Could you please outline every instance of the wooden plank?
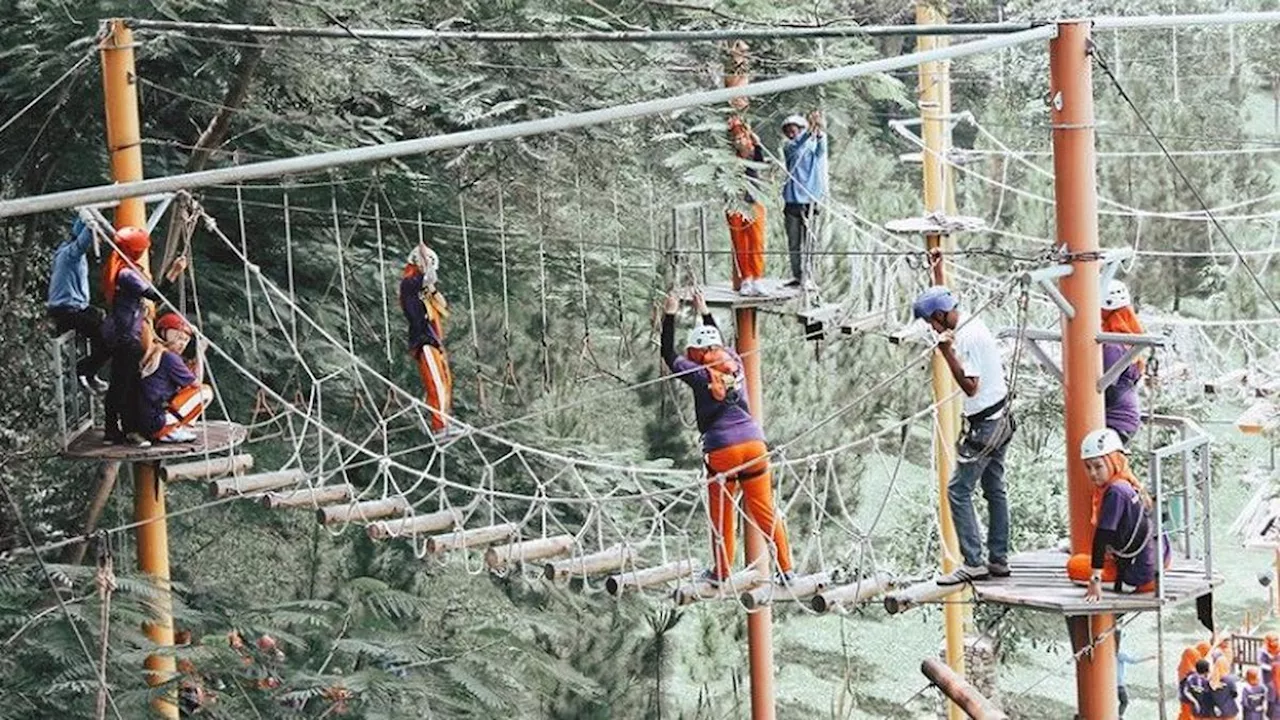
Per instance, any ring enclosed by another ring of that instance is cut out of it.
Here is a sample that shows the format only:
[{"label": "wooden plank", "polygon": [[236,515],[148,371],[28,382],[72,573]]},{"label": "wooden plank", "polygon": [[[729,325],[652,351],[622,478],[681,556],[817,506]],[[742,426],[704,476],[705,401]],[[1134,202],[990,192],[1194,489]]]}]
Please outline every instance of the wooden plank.
[{"label": "wooden plank", "polygon": [[888,590],[892,587],[891,579],[884,575],[878,575],[840,586],[827,588],[812,597],[811,608],[818,613],[825,613],[839,606],[846,605],[857,605]]},{"label": "wooden plank", "polygon": [[659,566],[611,576],[606,581],[606,590],[612,595],[616,596],[629,589],[642,589],[689,577],[694,574],[698,566],[697,561],[690,558],[669,562]]},{"label": "wooden plank", "polygon": [[254,467],[254,457],[249,454],[236,454],[234,455],[224,455],[169,465],[162,465],[160,472],[161,479],[166,482],[173,482],[197,480],[203,480],[226,475],[240,475]]},{"label": "wooden plank", "polygon": [[61,452],[62,456],[68,459],[95,461],[148,462],[198,458],[211,455],[225,455],[243,443],[248,435],[245,426],[223,421],[201,421],[193,424],[191,428],[196,434],[196,440],[189,443],[154,443],[148,448],[138,448],[125,445],[103,445],[103,431],[98,428],[90,428],[76,435]]},{"label": "wooden plank", "polygon": [[752,566],[729,576],[716,587],[707,582],[699,581],[690,582],[677,587],[673,594],[673,599],[677,605],[687,605],[702,599],[709,599],[723,597],[726,592],[741,592],[750,590],[761,584],[769,581],[769,574],[767,568]]},{"label": "wooden plank", "polygon": [[381,540],[441,531],[460,526],[463,521],[462,513],[456,509],[451,508],[437,512],[394,519],[376,521],[367,526],[366,531],[370,539]]},{"label": "wooden plank", "polygon": [[[802,290],[798,287],[787,287],[783,279],[765,278],[756,285],[764,290],[763,296],[743,296],[728,283],[714,283],[700,287],[709,307],[739,308],[744,307],[760,307],[785,303],[800,297]],[[691,300],[693,288],[683,288],[677,291],[683,300]]]},{"label": "wooden plank", "polygon": [[355,488],[349,484],[343,483],[339,484],[297,490],[288,492],[270,492],[263,496],[261,502],[268,509],[310,508],[327,504],[347,501],[355,496]]},{"label": "wooden plank", "polygon": [[776,601],[783,601],[790,600],[797,601],[802,600],[827,587],[830,583],[831,577],[830,573],[823,571],[818,573],[797,577],[787,584],[767,583],[757,588],[742,593],[740,597],[741,604],[749,610],[771,604]]},{"label": "wooden plank", "polygon": [[322,524],[327,525],[348,522],[364,522],[375,519],[396,515],[402,515],[410,510],[410,505],[407,499],[401,496],[395,496],[381,499],[340,505],[334,505],[317,508],[316,513],[317,520]]},{"label": "wooden plank", "polygon": [[490,571],[501,571],[512,565],[563,555],[572,551],[577,538],[569,533],[555,536],[518,542],[491,547],[485,552],[485,561]]},{"label": "wooden plank", "polygon": [[598,552],[565,560],[546,563],[544,567],[544,576],[551,581],[561,582],[573,577],[584,577],[618,569],[632,561],[634,553],[633,547],[619,544]]},{"label": "wooden plank", "polygon": [[300,469],[289,469],[246,475],[238,477],[221,478],[208,483],[209,494],[214,498],[219,499],[236,495],[248,495],[290,486],[304,481],[307,476],[306,472]]},{"label": "wooden plank", "polygon": [[519,530],[519,525],[512,523],[506,523],[497,525],[456,531],[452,533],[429,537],[426,543],[426,552],[430,554],[438,554],[452,550],[480,546],[486,546],[495,542],[504,541],[514,537]]},{"label": "wooden plank", "polygon": [[938,602],[965,589],[967,585],[939,586],[936,581],[932,580],[897,589],[885,596],[884,605],[889,614],[896,614],[917,606],[923,604]]}]

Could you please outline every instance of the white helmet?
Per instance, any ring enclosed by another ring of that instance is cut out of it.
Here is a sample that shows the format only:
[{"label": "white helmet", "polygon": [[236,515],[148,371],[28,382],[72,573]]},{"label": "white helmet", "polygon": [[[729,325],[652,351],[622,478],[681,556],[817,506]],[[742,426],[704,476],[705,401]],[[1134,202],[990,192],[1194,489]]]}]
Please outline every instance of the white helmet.
[{"label": "white helmet", "polygon": [[1121,281],[1112,279],[1108,285],[1101,303],[1101,309],[1109,311],[1131,306],[1131,298],[1129,290],[1126,284]]},{"label": "white helmet", "polygon": [[798,114],[794,114],[789,116],[783,121],[782,126],[784,128],[788,125],[795,125],[803,130],[808,128],[808,122],[804,117]]},{"label": "white helmet", "polygon": [[709,325],[698,325],[691,329],[688,336],[687,348],[707,348],[719,346],[723,346],[723,340],[719,331],[715,326]]},{"label": "white helmet", "polygon": [[1080,456],[1082,460],[1102,457],[1116,451],[1124,452],[1125,448],[1118,434],[1110,428],[1099,429],[1087,434],[1082,442]]},{"label": "white helmet", "polygon": [[438,270],[439,264],[439,258],[435,251],[431,249],[422,243],[418,243],[410,253],[408,259],[409,263],[415,265],[425,273],[433,273]]}]

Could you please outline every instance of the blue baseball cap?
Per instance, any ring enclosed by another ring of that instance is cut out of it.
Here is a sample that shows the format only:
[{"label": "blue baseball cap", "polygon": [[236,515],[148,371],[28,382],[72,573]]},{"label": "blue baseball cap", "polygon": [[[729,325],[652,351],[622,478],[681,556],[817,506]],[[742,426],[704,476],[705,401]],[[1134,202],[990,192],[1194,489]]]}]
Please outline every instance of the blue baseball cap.
[{"label": "blue baseball cap", "polygon": [[913,304],[913,316],[918,319],[927,319],[937,312],[949,312],[958,306],[958,300],[948,287],[934,285],[920,293]]}]

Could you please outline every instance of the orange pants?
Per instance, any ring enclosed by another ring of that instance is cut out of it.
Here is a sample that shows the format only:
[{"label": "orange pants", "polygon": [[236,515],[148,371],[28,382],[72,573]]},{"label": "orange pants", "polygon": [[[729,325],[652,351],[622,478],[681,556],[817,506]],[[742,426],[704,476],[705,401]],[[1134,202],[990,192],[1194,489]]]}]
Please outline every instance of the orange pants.
[{"label": "orange pants", "polygon": [[[1067,566],[1068,577],[1077,584],[1088,584],[1092,573],[1092,556],[1087,553],[1073,555],[1068,561]],[[1102,570],[1102,583],[1107,584],[1114,584],[1118,579],[1118,568],[1112,556],[1107,554],[1104,561],[1104,566]],[[1148,593],[1156,591],[1156,583],[1154,580],[1137,587],[1136,593]]]},{"label": "orange pants", "polygon": [[446,353],[442,350],[430,345],[424,345],[419,351],[414,353],[417,367],[425,392],[425,401],[429,409],[429,422],[433,431],[439,432],[446,428],[447,418],[452,412],[452,391],[453,379]]},{"label": "orange pants", "polygon": [[762,203],[756,202],[752,208],[752,218],[738,212],[726,213],[734,255],[734,286],[736,290],[742,279],[761,279],[765,273],[766,209]]},{"label": "orange pants", "polygon": [[[740,486],[743,496],[744,510],[749,518],[772,543],[779,568],[786,573],[792,570],[792,561],[784,523],[776,519],[772,491],[767,447],[763,441],[750,441],[711,451],[705,458],[710,477],[708,507],[716,574],[720,578],[727,578],[735,553],[736,512],[734,498]],[[714,477],[721,472],[727,477],[722,482]],[[741,480],[736,478],[744,475],[751,476]]]},{"label": "orange pants", "polygon": [[160,439],[166,437],[178,428],[190,425],[198,418],[212,401],[213,393],[209,386],[196,383],[183,388],[176,393],[170,401],[165,414],[165,425],[153,434],[153,439]]}]

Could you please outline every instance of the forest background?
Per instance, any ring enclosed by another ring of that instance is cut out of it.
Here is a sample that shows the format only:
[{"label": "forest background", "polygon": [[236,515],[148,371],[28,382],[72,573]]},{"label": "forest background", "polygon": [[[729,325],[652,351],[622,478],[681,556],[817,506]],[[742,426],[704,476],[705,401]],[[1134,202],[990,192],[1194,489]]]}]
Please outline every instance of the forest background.
[{"label": "forest background", "polygon": [[[345,327],[331,209],[338,208],[353,348],[411,393],[419,387],[393,314],[388,345],[378,297],[395,279],[421,213],[455,311],[449,327],[460,416],[479,426],[524,417],[501,432],[519,443],[622,464],[666,458],[677,468],[700,463],[684,392],[658,379],[654,305],[672,282],[697,273],[698,257],[671,266],[673,208],[699,202],[707,208],[711,279],[728,276],[722,198],[741,189],[741,171],[724,140],[725,107],[703,109],[256,185],[206,188],[196,196],[266,275],[284,281],[287,261],[282,206],[287,192],[297,302],[335,334]],[[660,596],[607,599],[516,575],[498,579],[416,559],[406,543],[373,544],[356,528],[330,535],[307,514],[269,513],[253,503],[230,503],[169,521],[178,621],[198,642],[184,652],[217,693],[209,717],[362,717],[713,718],[746,716],[745,615],[721,604],[677,609]],[[725,44],[388,43],[139,33],[138,68],[147,177],[449,132],[718,87],[726,58]],[[678,3],[655,0],[512,0],[441,3],[276,0],[70,3],[57,0],[9,0],[0,29],[0,116],[11,117],[93,49],[99,19],[119,16],[266,24],[497,30],[693,29],[725,26],[912,23],[910,2]],[[1212,208],[1275,193],[1280,126],[1280,35],[1272,25],[1098,35],[1099,47],[1147,120],[1174,149],[1243,151],[1178,159]],[[912,148],[887,123],[917,116],[915,69],[753,100],[747,117],[774,154],[783,116],[820,107],[830,127],[833,201],[818,259],[824,299],[860,307],[895,298],[895,322],[925,277],[910,257],[872,254],[882,221],[919,214],[919,167],[898,160]],[[15,507],[40,545],[78,534],[104,469],[59,460],[43,299],[52,250],[68,233],[69,214],[4,220],[0,272],[0,472],[13,500],[0,506],[0,550],[27,546]],[[780,607],[776,627],[780,717],[901,717],[932,713],[934,699],[912,668],[940,646],[940,613],[889,619],[875,606],[832,618]],[[768,434],[777,440],[804,434],[796,455],[836,446],[898,422],[930,403],[926,372],[918,366],[869,398],[861,391],[900,368],[907,355],[877,334],[814,346],[791,319],[764,320]],[[815,499],[793,506],[792,533],[831,554],[848,571],[928,572],[936,555],[928,423],[914,423],[892,442],[839,456],[828,466],[877,561],[868,567],[859,531],[816,522]],[[0,570],[0,718],[92,717],[97,675],[38,567],[16,560]],[[8,198],[106,182],[99,66],[93,56],[0,135],[0,194]],[[964,236],[964,265],[995,282],[1040,261],[1052,231],[1051,181],[1011,155],[985,153],[957,175],[958,208],[1008,232]],[[953,102],[991,135],[959,122],[954,144],[965,149],[1047,151],[1047,49],[1033,45],[953,62]],[[235,252],[201,229],[192,243],[202,330],[271,387],[305,394],[285,327],[251,288]],[[1018,389],[1023,428],[1010,454],[1015,546],[1047,547],[1065,533],[1059,392],[1029,365]],[[976,626],[997,640],[1005,704],[1020,717],[1069,717],[1073,693],[1060,624],[1047,617],[976,609]],[[1143,256],[1127,278],[1145,311],[1203,319],[1276,317],[1230,256]],[[148,693],[138,669],[150,646],[138,629],[152,591],[135,570],[129,532],[110,539],[120,586],[110,606],[108,682],[123,717],[143,717]],[[953,23],[1124,14],[1276,9],[1274,1],[958,2],[949,8]],[[749,70],[755,81],[912,51],[909,38],[752,41]],[[1171,211],[1198,207],[1163,157],[1144,155],[1100,160],[1099,193],[1130,207]],[[1227,250],[1204,223],[1121,213],[1102,217],[1103,245],[1189,253]],[[48,557],[62,601],[86,639],[102,633],[91,551],[81,566],[75,545]],[[1149,153],[1157,148],[1101,72],[1095,74],[1100,150]],[[1249,361],[1276,337],[1261,323],[1246,346],[1183,330],[1187,354],[1165,360],[1198,373]],[[1251,490],[1241,482],[1261,452],[1226,435],[1217,459],[1220,527]],[[285,658],[270,661],[280,687],[262,687],[225,640],[229,631],[279,638]],[[1268,559],[1236,554],[1219,611],[1229,618],[1266,606],[1252,578]],[[216,358],[212,367],[227,415],[244,423],[255,417],[256,387]],[[1231,415],[1170,380],[1146,398],[1153,408],[1209,419]],[[1227,223],[1242,249],[1274,248],[1277,218]],[[132,483],[119,480],[99,524],[117,528],[130,520]],[[300,351],[323,367],[344,362],[329,341],[304,329]],[[777,170],[769,174],[770,250],[784,248]],[[325,397],[331,418],[357,415],[359,392],[339,384]],[[1135,671],[1139,711],[1154,712],[1155,668]],[[262,468],[285,462],[288,450],[264,442],[253,451]],[[199,505],[199,491],[175,485],[170,508]],[[609,492],[619,478],[584,472],[592,493]],[[1192,638],[1195,622],[1176,613],[1166,630]],[[673,221],[686,243],[697,221],[681,209]],[[812,423],[857,399],[858,408],[815,430]],[[525,479],[495,477],[499,490],[529,491]],[[1266,257],[1252,261],[1274,293],[1278,288]],[[373,229],[371,203],[387,224],[381,241]],[[785,273],[785,256],[770,255],[770,275]]]}]

